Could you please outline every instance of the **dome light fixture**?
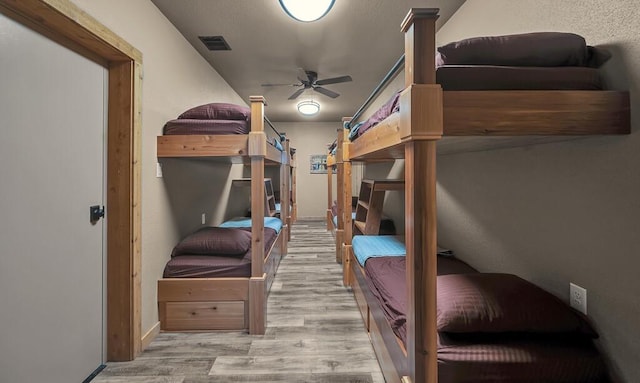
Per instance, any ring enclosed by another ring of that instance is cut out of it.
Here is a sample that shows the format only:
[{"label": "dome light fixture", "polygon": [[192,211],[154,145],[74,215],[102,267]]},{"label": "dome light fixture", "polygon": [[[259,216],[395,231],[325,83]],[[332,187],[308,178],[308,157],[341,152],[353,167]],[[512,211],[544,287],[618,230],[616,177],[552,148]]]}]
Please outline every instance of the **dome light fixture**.
[{"label": "dome light fixture", "polygon": [[320,106],[318,102],[311,100],[307,100],[301,102],[297,104],[297,108],[300,113],[306,116],[311,116],[315,115],[319,112],[320,108]]},{"label": "dome light fixture", "polygon": [[312,22],[318,20],[326,15],[332,7],[335,1],[336,0],[279,0],[280,4],[288,15],[296,20],[303,22]]}]

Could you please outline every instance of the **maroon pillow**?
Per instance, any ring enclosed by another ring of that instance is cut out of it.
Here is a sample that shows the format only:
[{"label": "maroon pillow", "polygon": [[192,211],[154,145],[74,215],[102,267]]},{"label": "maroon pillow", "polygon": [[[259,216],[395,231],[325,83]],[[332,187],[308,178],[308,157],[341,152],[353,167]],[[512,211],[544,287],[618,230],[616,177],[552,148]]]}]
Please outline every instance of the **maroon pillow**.
[{"label": "maroon pillow", "polygon": [[572,33],[552,32],[531,33],[500,36],[479,37],[471,38],[455,42],[439,47],[437,60],[438,66],[445,65],[485,65],[508,66],[537,66],[542,67],[565,66],[587,66],[591,53],[588,49],[583,37]]},{"label": "maroon pillow", "polygon": [[186,111],[179,116],[178,119],[200,119],[235,120],[242,120],[246,121],[250,120],[251,112],[249,107],[226,103],[209,103],[192,108]]},{"label": "maroon pillow", "polygon": [[596,338],[597,334],[582,314],[572,309],[558,298],[533,284],[512,274],[483,273],[445,275],[437,277],[437,327],[439,331],[456,333],[509,332],[552,333],[581,333]]},{"label": "maroon pillow", "polygon": [[182,255],[244,255],[251,247],[251,232],[234,228],[205,227],[189,235],[178,243],[174,248],[171,257]]}]

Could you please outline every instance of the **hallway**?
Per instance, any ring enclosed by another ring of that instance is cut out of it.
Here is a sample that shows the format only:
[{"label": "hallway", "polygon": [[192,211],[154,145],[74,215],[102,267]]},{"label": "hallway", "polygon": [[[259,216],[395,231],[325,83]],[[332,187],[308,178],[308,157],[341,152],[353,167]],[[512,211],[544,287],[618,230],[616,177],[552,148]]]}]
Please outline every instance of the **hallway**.
[{"label": "hallway", "polygon": [[268,324],[265,336],[251,336],[245,333],[161,333],[134,362],[108,363],[107,367],[92,382],[105,383],[202,383],[242,382],[385,383],[381,373],[352,294],[342,286],[341,266],[335,263],[334,241],[322,220],[299,220],[293,227],[288,254],[281,262],[268,299]]}]

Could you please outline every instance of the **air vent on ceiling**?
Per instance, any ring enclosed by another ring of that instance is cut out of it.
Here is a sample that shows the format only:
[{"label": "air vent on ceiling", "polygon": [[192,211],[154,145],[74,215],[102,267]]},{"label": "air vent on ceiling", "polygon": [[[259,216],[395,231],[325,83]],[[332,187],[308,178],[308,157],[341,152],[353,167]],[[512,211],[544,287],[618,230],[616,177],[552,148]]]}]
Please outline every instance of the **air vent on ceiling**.
[{"label": "air vent on ceiling", "polygon": [[199,36],[199,38],[209,50],[214,51],[218,51],[231,50],[229,45],[222,36]]}]

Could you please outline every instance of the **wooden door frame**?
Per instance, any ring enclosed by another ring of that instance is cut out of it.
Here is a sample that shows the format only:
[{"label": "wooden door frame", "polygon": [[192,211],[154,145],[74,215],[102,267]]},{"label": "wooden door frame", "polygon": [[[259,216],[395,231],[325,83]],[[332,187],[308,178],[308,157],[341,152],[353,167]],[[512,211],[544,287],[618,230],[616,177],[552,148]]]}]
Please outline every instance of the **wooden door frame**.
[{"label": "wooden door frame", "polygon": [[68,0],[0,0],[0,12],[53,40],[104,66],[108,71],[107,191],[107,354],[107,361],[120,361],[133,360],[141,351],[141,148],[141,88],[142,54],[132,46]]}]

